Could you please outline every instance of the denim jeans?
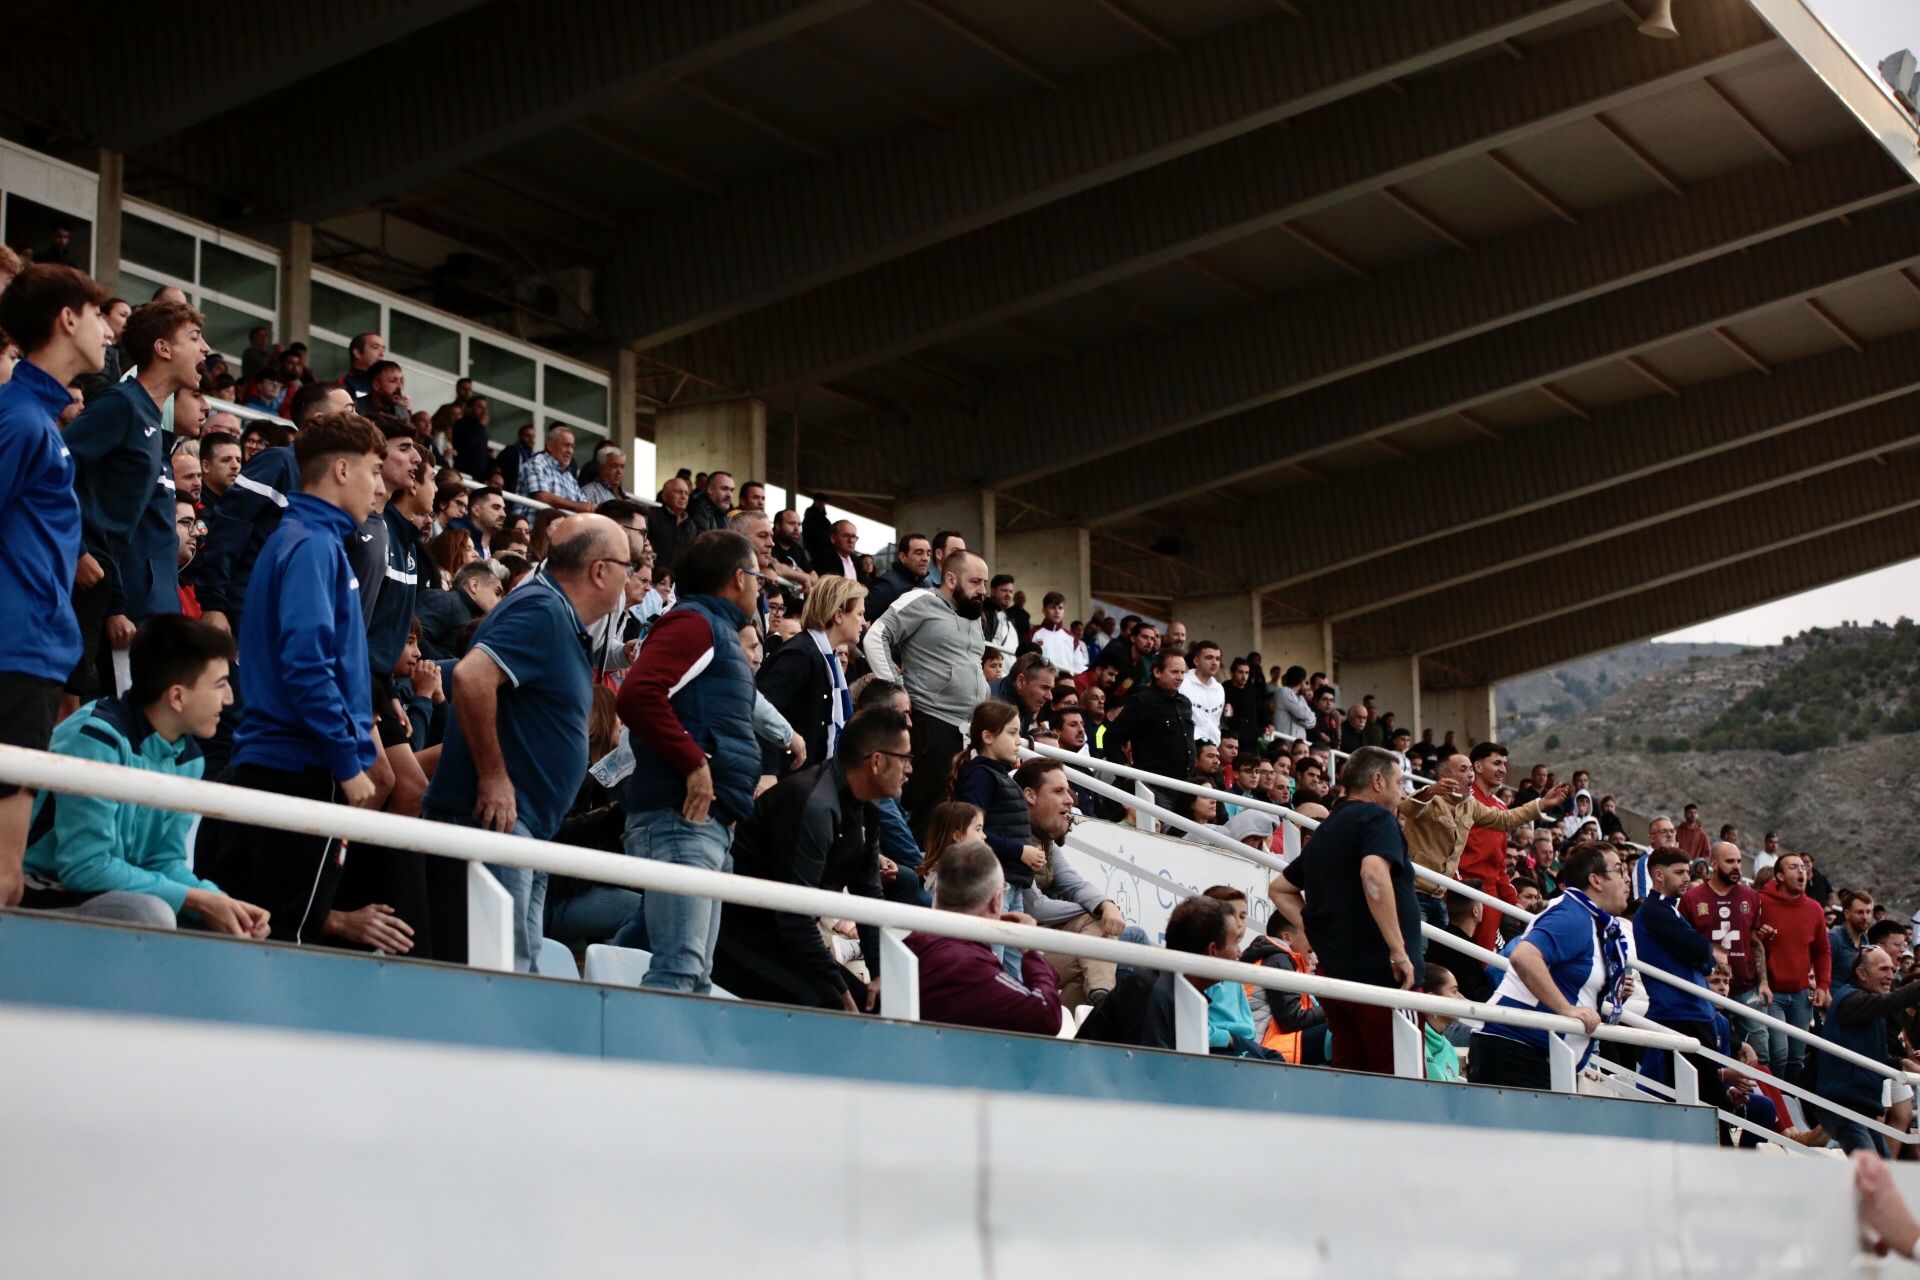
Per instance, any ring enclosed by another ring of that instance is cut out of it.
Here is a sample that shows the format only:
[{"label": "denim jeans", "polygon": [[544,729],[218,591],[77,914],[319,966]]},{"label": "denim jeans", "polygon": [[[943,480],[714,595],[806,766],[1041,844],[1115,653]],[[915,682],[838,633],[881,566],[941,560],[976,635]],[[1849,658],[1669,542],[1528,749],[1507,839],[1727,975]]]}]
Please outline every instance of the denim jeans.
[{"label": "denim jeans", "polygon": [[1830,1137],[1848,1156],[1859,1150],[1872,1150],[1885,1159],[1889,1154],[1886,1138],[1878,1132],[1867,1128],[1857,1121],[1822,1111],[1820,1123]]},{"label": "denim jeans", "polygon": [[[1423,922],[1444,930],[1449,922],[1445,898],[1416,892],[1415,900]],[[1427,946],[1427,939],[1423,930],[1417,938],[1410,940],[1409,953],[1415,970],[1417,983],[1424,965]]]},{"label": "denim jeans", "polygon": [[[1001,961],[1003,968],[1016,983],[1023,982],[1023,950],[1011,947],[996,947],[995,950]],[[1024,910],[1026,888],[1009,885],[1005,889],[1003,897],[1003,912],[1019,912]]]},{"label": "denim jeans", "polygon": [[609,941],[630,918],[641,910],[643,895],[635,891],[609,885],[595,885],[569,897],[556,901],[550,899],[546,906],[545,935],[572,945],[588,945]]},{"label": "denim jeans", "polygon": [[[1756,1018],[1748,1018],[1729,1014],[1731,1032],[1736,1042],[1744,1041],[1754,1048],[1762,1064],[1766,1063],[1768,1057],[1769,1035],[1768,1027]],[[1739,1003],[1758,1012],[1766,1012],[1768,1005],[1759,1000],[1758,987],[1733,995],[1734,999]]]},{"label": "denim jeans", "polygon": [[[710,993],[714,952],[720,924],[720,901],[650,891],[644,894],[642,909],[653,958],[641,986],[654,989],[702,994]],[[628,855],[716,871],[732,871],[732,829],[712,816],[702,823],[689,822],[677,808],[630,813],[623,837],[624,850]]]},{"label": "denim jeans", "polygon": [[[1807,1046],[1801,1040],[1788,1036],[1784,1030],[1768,1027],[1768,1042],[1764,1057],[1770,1072],[1794,1083],[1800,1082]],[[1766,1011],[1772,1016],[1802,1030],[1810,1029],[1813,1013],[1810,990],[1789,993],[1775,992]]]},{"label": "denim jeans", "polygon": [[[544,908],[548,879],[546,872],[488,863],[486,868],[508,892],[512,900],[514,963],[516,972],[530,973],[543,940]],[[520,836],[532,835],[524,823],[516,821],[512,834]]]}]

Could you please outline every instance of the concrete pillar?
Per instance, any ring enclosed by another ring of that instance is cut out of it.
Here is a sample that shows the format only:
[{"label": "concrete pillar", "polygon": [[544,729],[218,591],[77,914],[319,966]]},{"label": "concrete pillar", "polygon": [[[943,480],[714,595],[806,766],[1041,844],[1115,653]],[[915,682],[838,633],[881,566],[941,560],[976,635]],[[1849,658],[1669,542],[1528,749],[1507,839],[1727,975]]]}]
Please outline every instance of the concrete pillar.
[{"label": "concrete pillar", "polygon": [[[995,573],[1001,571],[998,562],[998,540],[996,536],[997,504],[995,494],[987,490],[954,492],[897,499],[894,510],[894,522],[897,533],[919,532],[930,538],[942,531],[953,530],[961,534],[969,550],[985,557]],[[1029,610],[1038,618],[1037,598],[1029,589]]]},{"label": "concrete pillar", "polygon": [[1012,574],[1017,589],[1026,592],[1028,612],[1038,621],[1041,601],[1048,591],[1060,591],[1065,597],[1066,620],[1086,619],[1091,608],[1092,592],[1089,530],[1078,526],[1028,531],[999,533],[996,553],[987,560],[993,575]]},{"label": "concrete pillar", "polygon": [[312,276],[313,270],[312,229],[309,223],[295,221],[284,224],[277,238],[282,257],[279,285],[277,340],[283,344],[309,341],[312,318]]},{"label": "concrete pillar", "polygon": [[1397,725],[1413,727],[1417,736],[1421,693],[1418,657],[1408,654],[1366,659],[1346,659],[1338,662],[1334,676],[1339,692],[1338,706],[1341,711],[1358,702],[1368,693],[1375,694],[1378,712],[1394,712]]},{"label": "concrete pillar", "polygon": [[1236,658],[1255,652],[1264,653],[1262,637],[1262,598],[1258,593],[1239,592],[1213,595],[1174,598],[1170,613],[1170,621],[1179,621],[1186,626],[1190,646],[1204,640],[1211,640],[1221,646],[1224,663],[1229,664]]},{"label": "concrete pillar", "polygon": [[637,475],[637,467],[633,466],[636,432],[638,371],[637,356],[633,350],[623,347],[616,352],[610,390],[611,407],[610,442],[620,448],[629,461],[629,475]]},{"label": "concrete pillar", "polygon": [[728,471],[735,477],[736,485],[748,479],[764,479],[766,472],[766,408],[761,400],[746,398],[668,406],[655,415],[655,479],[649,493],[657,491],[682,467],[697,475],[718,470]]},{"label": "concrete pillar", "polygon": [[100,150],[97,159],[98,179],[96,213],[92,236],[92,276],[104,291],[110,294],[118,293],[119,264],[122,254],[121,212],[124,194],[124,158],[118,151]]},{"label": "concrete pillar", "polygon": [[1440,689],[1422,688],[1420,698],[1420,722],[1414,726],[1416,734],[1427,728],[1433,728],[1436,741],[1441,741],[1448,730],[1454,731],[1456,746],[1470,747],[1480,742],[1498,738],[1493,685],[1480,685]]},{"label": "concrete pillar", "polygon": [[1318,619],[1283,625],[1267,625],[1261,628],[1262,646],[1259,650],[1266,668],[1277,666],[1283,670],[1295,664],[1305,667],[1310,675],[1317,671],[1332,675],[1334,664],[1331,623]]}]

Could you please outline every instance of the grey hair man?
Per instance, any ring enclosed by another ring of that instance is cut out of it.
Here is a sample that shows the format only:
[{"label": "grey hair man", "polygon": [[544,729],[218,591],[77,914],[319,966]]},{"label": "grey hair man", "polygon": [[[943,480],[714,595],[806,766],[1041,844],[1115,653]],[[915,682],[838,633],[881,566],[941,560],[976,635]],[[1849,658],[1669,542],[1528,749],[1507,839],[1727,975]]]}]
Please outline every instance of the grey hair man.
[{"label": "grey hair man", "polygon": [[[905,943],[918,957],[923,1019],[994,1030],[1054,1034],[1061,1027],[1062,1009],[1058,972],[1037,949],[1024,952],[1020,978],[1007,974],[989,943],[914,932]],[[935,909],[1029,926],[1035,922],[1029,915],[1004,911],[1005,878],[997,857],[984,841],[967,841],[945,850],[935,884]]]}]

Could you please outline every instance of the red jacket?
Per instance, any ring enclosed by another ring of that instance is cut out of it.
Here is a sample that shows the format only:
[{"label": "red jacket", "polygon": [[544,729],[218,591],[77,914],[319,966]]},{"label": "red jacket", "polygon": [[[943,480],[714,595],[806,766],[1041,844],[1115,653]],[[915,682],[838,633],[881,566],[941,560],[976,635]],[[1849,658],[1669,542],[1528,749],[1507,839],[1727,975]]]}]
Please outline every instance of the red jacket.
[{"label": "red jacket", "polygon": [[1824,910],[1806,893],[1789,899],[1773,879],[1761,892],[1762,902],[1758,924],[1773,927],[1776,935],[1765,943],[1769,985],[1777,993],[1796,993],[1808,989],[1808,973],[1812,970],[1814,987],[1829,991],[1831,983],[1831,957]]},{"label": "red jacket", "polygon": [[[1458,869],[1458,878],[1463,879],[1471,875],[1482,878],[1484,890],[1509,902],[1518,902],[1517,895],[1511,886],[1507,871],[1508,833],[1490,828],[1475,827],[1469,831]],[[1487,808],[1504,810],[1508,807],[1476,781],[1472,788],[1472,796]]]},{"label": "red jacket", "polygon": [[1023,952],[1023,985],[1006,973],[993,949],[985,943],[916,933],[907,936],[906,945],[920,958],[921,1017],[925,1020],[987,1029],[1054,1035],[1060,1030],[1062,1019],[1058,971],[1039,951]]}]

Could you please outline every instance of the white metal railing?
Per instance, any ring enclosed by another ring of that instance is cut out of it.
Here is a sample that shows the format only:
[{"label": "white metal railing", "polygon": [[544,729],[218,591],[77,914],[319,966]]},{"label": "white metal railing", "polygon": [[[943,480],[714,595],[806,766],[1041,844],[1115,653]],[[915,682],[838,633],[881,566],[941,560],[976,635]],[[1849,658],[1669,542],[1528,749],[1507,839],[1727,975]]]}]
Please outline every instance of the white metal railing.
[{"label": "white metal railing", "polygon": [[[1814,1033],[1718,994],[1706,987],[1635,957],[1629,963],[1645,977],[1686,991],[1737,1017],[1777,1030],[1809,1046],[1897,1082],[1920,1085],[1920,1073],[1909,1073],[1848,1049]],[[1119,763],[1095,759],[1041,744],[1030,744],[1028,753],[1068,764],[1070,774],[1077,768],[1106,772],[1264,812],[1307,831],[1318,828],[1319,822],[1282,806],[1180,780],[1165,778]],[[1535,916],[1522,908],[1415,863],[1414,872],[1418,879],[1465,895],[1512,918],[1530,923]],[[1223,839],[1209,844],[1253,861],[1256,851]],[[1155,817],[1192,830],[1203,826],[1156,808]],[[1767,1080],[1789,1093],[1819,1101],[1815,1096],[1770,1075]],[[1120,802],[1138,806],[1145,802],[1122,797]],[[1730,1063],[1744,1070],[1744,1064]]]},{"label": "white metal railing", "polygon": [[[263,792],[9,746],[0,746],[0,780],[31,789],[96,796],[117,802],[198,814],[243,824],[399,848],[468,862],[470,884],[485,878],[481,863],[508,865],[604,883],[861,923],[892,932],[881,966],[883,998],[891,1009],[911,1010],[917,1001],[916,964],[884,962],[912,954],[898,944],[909,931],[1100,960],[1365,1005],[1536,1028],[1550,1032],[1584,1033],[1575,1019],[1315,976],[1198,955],[645,859],[557,845],[524,837]],[[498,909],[470,913],[470,965],[499,969],[511,938],[503,902]],[[1204,997],[1188,983],[1180,983],[1180,1046],[1183,1051],[1206,1054]],[[1696,1041],[1671,1031],[1602,1027],[1602,1038],[1648,1047],[1695,1052]],[[1416,1027],[1396,1038],[1396,1074],[1423,1076],[1425,1063]]]}]

